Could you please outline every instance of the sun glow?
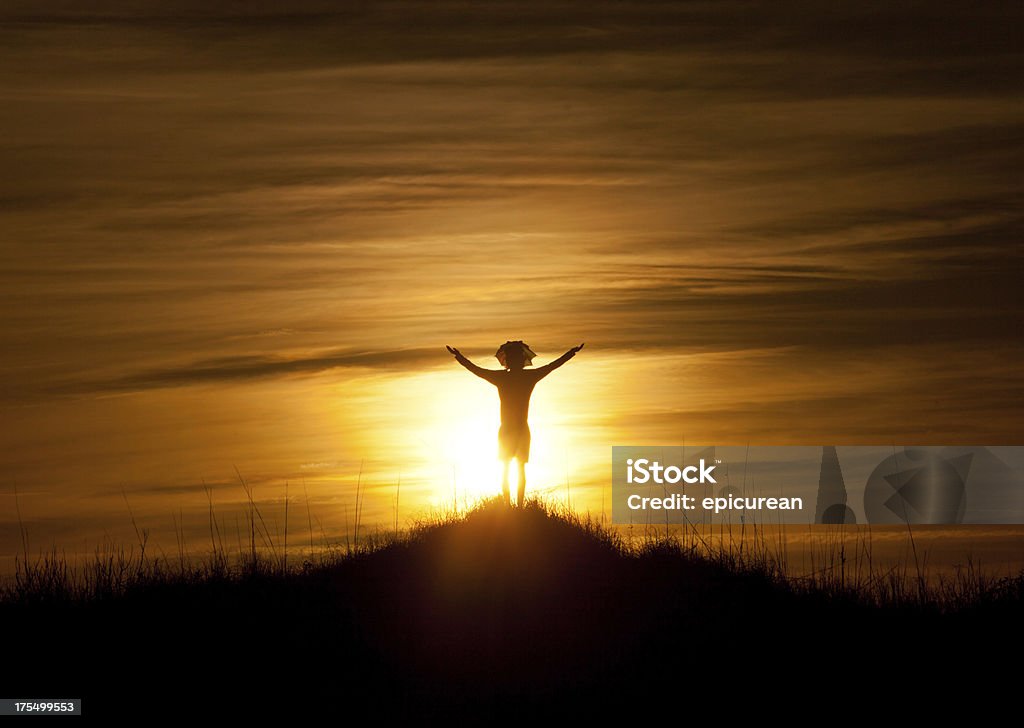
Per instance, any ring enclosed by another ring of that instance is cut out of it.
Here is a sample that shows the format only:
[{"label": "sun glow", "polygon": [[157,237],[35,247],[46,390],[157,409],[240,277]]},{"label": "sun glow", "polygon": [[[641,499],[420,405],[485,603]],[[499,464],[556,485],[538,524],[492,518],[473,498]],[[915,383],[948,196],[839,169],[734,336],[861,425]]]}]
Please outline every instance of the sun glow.
[{"label": "sun glow", "polygon": [[[499,401],[496,388],[459,368],[450,371],[433,371],[388,382],[389,396],[394,402],[416,402],[407,407],[398,430],[393,433],[396,443],[411,443],[411,451],[407,451],[407,464],[423,481],[433,483],[433,505],[450,505],[454,498],[460,508],[479,499],[501,494],[501,466],[497,458],[497,438],[500,416]],[[551,404],[546,401],[543,382],[535,390],[531,405],[530,424],[532,435],[531,459],[527,466],[528,496],[542,489],[551,489],[555,481],[564,485],[566,455],[564,438],[555,421]],[[514,496],[517,483],[516,467],[514,462],[510,468],[510,485]]]},{"label": "sun glow", "polygon": [[435,426],[443,442],[438,454],[451,468],[452,489],[458,498],[472,499],[500,494],[500,464],[497,458],[497,413],[486,412],[480,409],[462,412],[452,420],[436,422]]},{"label": "sun glow", "polygon": [[[471,508],[479,499],[501,496],[501,466],[497,459],[500,406],[496,388],[449,360],[445,365],[418,372],[392,372],[369,368],[333,386],[331,407],[337,420],[336,431],[342,434],[337,479],[331,487],[339,502],[350,505],[359,472],[364,493],[369,493],[364,516],[368,524],[373,518],[395,519],[396,500],[400,500],[401,518],[413,517],[427,509]],[[623,396],[622,362],[590,354],[586,360],[575,359],[537,384],[531,399],[529,421],[532,437],[525,496],[571,504],[573,508],[602,512],[611,444],[621,441],[615,429],[617,404]],[[516,463],[510,467],[510,490],[516,495]],[[477,351],[474,360],[483,366],[498,369]],[[558,354],[545,351],[540,365]],[[634,371],[640,363],[630,360],[625,367]],[[339,507],[337,518],[344,521],[345,512]],[[400,497],[395,485],[401,479]]]},{"label": "sun glow", "polygon": [[[497,438],[500,418],[499,401],[496,388],[460,370],[430,375],[433,381],[428,385],[433,393],[433,415],[427,429],[427,436],[435,442],[429,455],[433,461],[442,461],[449,472],[445,483],[451,486],[452,493],[439,493],[442,500],[455,497],[460,505],[501,493],[501,464],[498,460]],[[531,458],[527,466],[527,483],[533,489],[551,477],[551,443],[544,438],[551,431],[544,407],[540,404],[543,394],[536,393],[530,419],[532,437]],[[517,468],[514,461],[509,469],[510,487],[514,496],[517,485]]]}]

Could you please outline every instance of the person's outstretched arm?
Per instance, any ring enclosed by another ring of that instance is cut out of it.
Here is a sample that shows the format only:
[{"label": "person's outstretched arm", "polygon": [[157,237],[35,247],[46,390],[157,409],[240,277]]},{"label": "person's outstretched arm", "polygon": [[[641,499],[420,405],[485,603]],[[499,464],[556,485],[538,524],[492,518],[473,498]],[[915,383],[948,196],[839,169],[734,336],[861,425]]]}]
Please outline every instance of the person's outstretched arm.
[{"label": "person's outstretched arm", "polygon": [[543,378],[556,369],[561,366],[575,356],[575,354],[583,348],[584,344],[582,344],[572,348],[555,360],[534,370],[539,374],[539,378]]},{"label": "person's outstretched arm", "polygon": [[467,358],[457,349],[450,346],[446,346],[447,350],[453,355],[458,363],[477,376],[482,378],[493,384],[496,384],[496,376],[500,375],[501,371],[486,369],[475,364]]}]

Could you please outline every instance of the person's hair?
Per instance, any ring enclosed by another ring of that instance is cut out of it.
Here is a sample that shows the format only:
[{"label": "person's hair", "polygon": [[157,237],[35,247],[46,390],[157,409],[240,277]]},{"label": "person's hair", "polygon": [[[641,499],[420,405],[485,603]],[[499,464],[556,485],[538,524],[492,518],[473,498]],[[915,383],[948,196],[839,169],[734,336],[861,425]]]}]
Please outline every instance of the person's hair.
[{"label": "person's hair", "polygon": [[536,355],[522,340],[516,340],[514,341],[507,341],[497,349],[495,356],[503,367],[508,368],[508,359],[518,360],[521,359],[524,366],[531,366],[532,360]]}]

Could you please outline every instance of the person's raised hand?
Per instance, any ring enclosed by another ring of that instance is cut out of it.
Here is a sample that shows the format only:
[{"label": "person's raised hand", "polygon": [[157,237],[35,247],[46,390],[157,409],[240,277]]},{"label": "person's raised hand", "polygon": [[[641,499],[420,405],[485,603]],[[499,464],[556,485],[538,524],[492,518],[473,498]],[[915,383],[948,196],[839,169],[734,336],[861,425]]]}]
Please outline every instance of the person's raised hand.
[{"label": "person's raised hand", "polygon": [[583,348],[585,344],[583,343],[582,343],[577,346],[572,348],[572,350],[574,353],[578,352]]},{"label": "person's raised hand", "polygon": [[455,356],[461,356],[461,354],[458,349],[446,345],[446,349],[447,349],[449,353],[453,354]]}]

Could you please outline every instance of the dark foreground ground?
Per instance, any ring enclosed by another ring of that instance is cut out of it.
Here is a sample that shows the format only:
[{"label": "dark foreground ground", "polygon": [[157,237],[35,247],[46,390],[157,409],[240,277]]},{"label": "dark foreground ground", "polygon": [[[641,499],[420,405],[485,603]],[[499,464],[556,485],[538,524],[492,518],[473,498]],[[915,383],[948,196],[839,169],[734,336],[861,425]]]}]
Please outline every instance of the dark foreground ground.
[{"label": "dark foreground ground", "polygon": [[343,724],[371,717],[456,718],[471,724],[537,717],[608,718],[620,716],[645,723],[657,715],[728,714],[752,709],[823,717],[876,707],[880,715],[894,702],[917,713],[949,705],[1017,699],[1015,687],[1022,658],[1021,585],[1019,580],[971,606],[946,615],[931,607],[867,607],[850,595],[800,590],[756,572],[726,567],[667,547],[629,557],[605,537],[534,507],[515,512],[492,506],[475,511],[461,521],[420,531],[411,540],[300,574],[137,587],[124,596],[86,604],[0,604],[3,632],[3,695],[9,697],[81,697],[88,718],[121,716],[147,726],[158,716],[241,715],[245,718],[291,716]]}]

